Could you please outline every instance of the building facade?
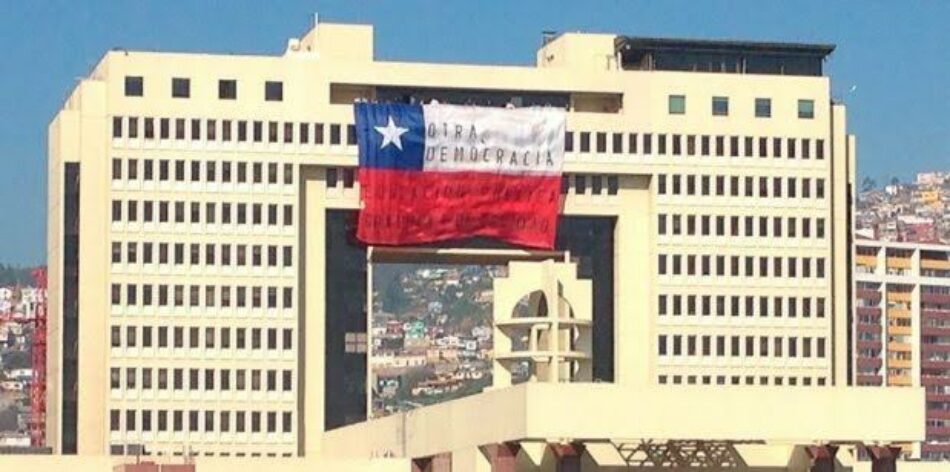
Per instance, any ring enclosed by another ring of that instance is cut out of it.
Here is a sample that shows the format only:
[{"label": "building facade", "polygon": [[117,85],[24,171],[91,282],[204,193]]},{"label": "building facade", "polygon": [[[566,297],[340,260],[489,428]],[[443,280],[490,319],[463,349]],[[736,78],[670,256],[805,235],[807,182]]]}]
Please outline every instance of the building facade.
[{"label": "building facade", "polygon": [[[110,51],[72,93],[49,128],[49,441],[57,453],[89,455],[148,453],[224,457],[313,457],[346,453],[393,456],[461,451],[492,431],[495,442],[535,438],[693,438],[699,433],[721,441],[783,441],[796,447],[821,441],[889,442],[917,437],[915,418],[893,415],[883,403],[914,404],[920,389],[850,390],[850,239],[855,140],[847,131],[845,106],[833,101],[823,64],[832,46],[658,39],[573,33],[545,39],[533,66],[435,64],[376,61],[370,26],[319,24],[277,57]],[[562,355],[585,360],[584,385],[503,387],[450,405],[425,408],[416,421],[452,423],[441,414],[468,407],[466,419],[495,406],[515,415],[486,418],[496,429],[405,437],[398,447],[368,440],[364,451],[352,444],[362,424],[389,436],[396,417],[367,422],[367,273],[375,262],[398,260],[540,260],[553,256],[513,248],[487,249],[473,244],[401,254],[359,246],[351,236],[359,193],[353,103],[359,100],[454,103],[487,106],[557,106],[568,110],[563,214],[556,251],[590,285],[590,342],[584,353]],[[545,406],[569,400],[589,406],[604,429],[529,421]],[[668,398],[717,411],[678,410],[647,419],[609,413],[632,397],[659,412]],[[873,427],[862,424],[864,407],[883,411]],[[776,426],[758,425],[757,421],[772,413]]]},{"label": "building facade", "polygon": [[856,369],[854,373],[856,385],[899,386],[917,386],[926,389],[926,438],[917,451],[923,459],[950,460],[950,247],[944,245],[855,240],[855,300],[854,325]]}]

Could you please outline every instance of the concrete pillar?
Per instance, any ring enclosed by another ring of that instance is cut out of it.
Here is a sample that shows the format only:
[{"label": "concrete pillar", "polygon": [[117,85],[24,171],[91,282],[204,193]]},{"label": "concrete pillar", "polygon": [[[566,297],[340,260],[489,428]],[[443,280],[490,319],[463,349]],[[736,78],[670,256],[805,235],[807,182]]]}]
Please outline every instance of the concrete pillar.
[{"label": "concrete pillar", "polygon": [[896,460],[899,456],[901,451],[901,447],[887,446],[869,446],[866,448],[872,462],[872,472],[897,472]]},{"label": "concrete pillar", "polygon": [[491,472],[515,472],[517,455],[521,446],[517,443],[500,443],[483,446],[482,449],[491,465]]},{"label": "concrete pillar", "polygon": [[424,457],[422,458],[418,458],[412,459],[411,464],[411,472],[432,472],[432,457]]},{"label": "concrete pillar", "polygon": [[832,445],[818,445],[816,446],[806,446],[806,451],[810,460],[809,472],[835,472],[835,456],[839,446]]},{"label": "concrete pillar", "polygon": [[556,472],[581,472],[581,457],[583,453],[583,446],[579,444],[559,444],[551,444],[550,447],[556,459]]},{"label": "concrete pillar", "polygon": [[437,455],[421,458],[413,459],[411,465],[411,472],[452,472],[452,457],[451,453],[442,453]]}]

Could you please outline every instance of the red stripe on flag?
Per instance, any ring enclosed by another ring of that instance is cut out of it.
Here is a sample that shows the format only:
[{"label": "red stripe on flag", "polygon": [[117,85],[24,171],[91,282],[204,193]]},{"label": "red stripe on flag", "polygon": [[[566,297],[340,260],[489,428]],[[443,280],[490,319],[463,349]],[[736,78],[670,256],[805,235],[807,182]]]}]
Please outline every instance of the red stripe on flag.
[{"label": "red stripe on flag", "polygon": [[559,209],[560,175],[533,176],[477,172],[440,172],[361,168],[359,172],[362,206],[360,213],[357,235],[360,240],[368,244],[391,245],[406,245],[482,236],[495,238],[515,244],[541,248],[553,248]]}]

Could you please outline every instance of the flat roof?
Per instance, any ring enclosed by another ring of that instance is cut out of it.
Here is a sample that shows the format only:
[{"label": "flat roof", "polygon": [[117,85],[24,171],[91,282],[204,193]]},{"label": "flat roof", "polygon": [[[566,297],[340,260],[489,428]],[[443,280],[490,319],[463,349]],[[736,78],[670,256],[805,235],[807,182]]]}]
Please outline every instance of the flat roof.
[{"label": "flat roof", "polygon": [[831,44],[745,41],[729,40],[667,38],[624,36],[618,36],[614,42],[618,50],[667,50],[740,53],[739,52],[766,54],[788,54],[814,56],[823,58],[832,52],[836,46]]}]

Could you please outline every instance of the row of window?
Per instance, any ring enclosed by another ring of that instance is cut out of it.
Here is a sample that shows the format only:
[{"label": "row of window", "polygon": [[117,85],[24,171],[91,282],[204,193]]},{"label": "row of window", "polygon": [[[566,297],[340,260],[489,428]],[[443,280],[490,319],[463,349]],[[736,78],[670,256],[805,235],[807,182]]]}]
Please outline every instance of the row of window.
[{"label": "row of window", "polygon": [[[293,308],[293,287],[285,287],[281,289],[280,305],[278,305],[278,287],[215,286],[211,285],[202,286],[198,285],[149,285],[125,284],[125,306],[139,306],[139,292],[141,288],[141,306],[152,306],[165,307],[170,306],[181,307],[186,306],[195,307],[199,306],[229,308],[233,306],[239,308],[278,308],[289,309]],[[113,306],[123,305],[123,284],[113,283],[111,287],[111,302]]]},{"label": "row of window", "polygon": [[[170,97],[175,98],[191,98],[191,78],[173,77],[169,84]],[[140,76],[125,76],[123,89],[125,97],[144,97],[144,78]],[[237,100],[238,86],[237,79],[218,79],[218,98],[224,100]],[[283,81],[264,81],[264,101],[283,101]]]},{"label": "row of window", "polygon": [[[694,375],[660,375],[658,378],[658,383],[665,384],[671,383],[675,385],[685,384],[694,385],[700,382],[704,385],[712,385],[714,380],[716,385],[727,385],[727,378],[730,385],[756,385],[756,379],[759,385],[765,386],[770,385],[770,376],[740,376],[734,375],[730,376],[718,375],[714,377],[710,375],[704,375],[700,376]],[[806,376],[800,378],[796,376],[782,377],[784,376],[775,376],[771,381],[773,385],[780,386],[785,385],[787,380],[787,385],[792,386],[802,385],[803,386],[826,386],[826,377],[818,377],[814,378],[814,384],[812,377]]]},{"label": "row of window", "polygon": [[824,318],[826,314],[826,305],[824,297],[813,297],[752,296],[728,295],[674,295],[660,294],[658,298],[658,315],[687,316],[710,316],[714,314],[720,317],[728,315],[734,317],[744,316],[749,317],[759,316],[764,317],[810,318],[813,314],[817,318]]},{"label": "row of window", "polygon": [[702,175],[656,174],[656,187],[658,195],[719,196],[747,197],[774,198],[800,198],[807,199],[814,198],[825,199],[825,179],[819,178],[774,177],[762,176],[757,177],[751,176]]},{"label": "row of window", "polygon": [[[695,156],[781,158],[808,160],[812,159],[823,160],[826,154],[825,139],[782,137],[766,137],[723,135],[696,135],[688,134],[567,131],[565,135],[565,151],[585,153],[672,156]],[[357,145],[357,134],[354,125],[295,122],[202,119],[135,117],[114,116],[112,123],[112,138],[189,141],[303,144]]]},{"label": "row of window", "polygon": [[114,367],[110,369],[110,386],[114,391],[123,388],[123,370],[126,390],[153,390],[228,391],[248,391],[289,392],[293,390],[293,376],[291,370],[233,369],[161,368],[141,368],[129,367],[125,369]]},{"label": "row of window", "polygon": [[112,242],[111,247],[111,263],[146,264],[152,263],[197,266],[203,264],[207,266],[268,267],[293,267],[293,246],[260,245],[199,243],[187,244],[188,251],[186,260],[186,243],[159,243],[130,241],[124,243],[125,251],[122,250],[123,242]]},{"label": "row of window", "polygon": [[809,160],[811,159],[824,160],[826,152],[824,139],[781,137],[766,137],[723,135],[705,135],[654,133],[636,133],[573,131],[567,131],[565,135],[565,152],[572,152],[576,150],[581,153],[646,155],[667,156],[693,156],[781,158]]},{"label": "row of window", "polygon": [[[714,96],[711,100],[711,112],[712,116],[729,116],[730,101],[729,97],[719,96]],[[758,118],[772,118],[772,98],[754,98],[754,116]],[[686,95],[668,95],[668,113],[672,115],[681,115],[686,113]],[[800,119],[813,119],[815,115],[814,100],[808,99],[799,99],[797,102],[797,117]]]},{"label": "row of window", "polygon": [[[759,256],[757,265],[755,256],[746,256],[702,255],[658,254],[658,275],[687,275],[747,277],[755,277],[764,278],[768,277],[805,278],[826,278],[826,261],[824,257],[803,257]],[[815,263],[813,272],[812,267],[813,258]],[[725,262],[728,256],[730,263]]]},{"label": "row of window", "polygon": [[120,222],[167,223],[172,222],[176,223],[209,224],[244,224],[275,226],[293,226],[293,204],[259,203],[203,202],[136,200],[122,200],[114,199],[111,204],[111,222]]},{"label": "row of window", "polygon": [[583,195],[588,194],[588,187],[590,195],[602,195],[606,192],[607,195],[617,195],[619,188],[619,179],[617,175],[577,174],[569,175],[564,173],[561,180],[561,187],[560,194],[565,195],[571,193],[579,195]]},{"label": "row of window", "polygon": [[[291,411],[280,412],[272,411],[265,412],[257,411],[214,411],[208,410],[203,412],[196,410],[124,410],[125,424],[121,421],[123,410],[114,409],[110,411],[110,431],[117,432],[122,431],[131,432],[135,431],[148,432],[202,432],[242,433],[246,432],[257,433],[263,432],[274,433],[278,432],[289,433],[293,431],[293,416]],[[278,414],[280,414],[280,424],[278,424]]]},{"label": "row of window", "polygon": [[[664,236],[668,235],[707,236],[714,234],[718,236],[732,236],[790,238],[798,237],[824,239],[826,234],[825,227],[825,218],[789,217],[773,216],[769,224],[770,217],[766,216],[737,216],[713,215],[673,214],[669,215],[662,213],[657,216],[657,229],[658,235]],[[812,231],[812,221],[814,221],[814,231]]]},{"label": "row of window", "polygon": [[203,348],[228,350],[232,349],[241,350],[247,349],[272,351],[293,349],[293,330],[289,328],[277,329],[278,328],[207,327],[157,326],[124,326],[111,326],[111,347],[141,348],[186,348],[196,349]]},{"label": "row of window", "polygon": [[285,185],[292,185],[294,181],[294,164],[282,164],[282,176],[278,176],[280,167],[277,163],[266,163],[260,162],[209,161],[177,159],[158,159],[112,158],[111,180],[117,181],[121,180],[136,181],[140,179],[144,181],[206,182],[237,183],[249,183],[260,184],[265,182],[266,173],[266,184],[276,184],[280,181]]},{"label": "row of window", "polygon": [[822,337],[785,337],[722,335],[715,336],[707,335],[664,335],[658,335],[658,355],[663,356],[692,356],[741,357],[810,358],[814,357],[821,358],[826,358],[826,339]]},{"label": "row of window", "polygon": [[[252,120],[206,119],[135,117],[114,116],[112,120],[112,138],[121,138],[155,140],[195,141],[252,143],[292,143],[322,145],[327,143],[334,145],[346,144],[357,145],[357,135],[354,125],[331,124],[303,122],[287,122]],[[343,133],[345,125],[345,137]]]}]

